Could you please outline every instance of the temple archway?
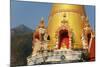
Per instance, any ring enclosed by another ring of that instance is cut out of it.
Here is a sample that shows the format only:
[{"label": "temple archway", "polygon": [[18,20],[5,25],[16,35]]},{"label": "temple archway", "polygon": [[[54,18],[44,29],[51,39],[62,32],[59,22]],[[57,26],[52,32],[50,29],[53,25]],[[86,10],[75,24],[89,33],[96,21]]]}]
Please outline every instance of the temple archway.
[{"label": "temple archway", "polygon": [[70,47],[69,42],[69,33],[67,29],[61,29],[58,34],[59,34],[58,39],[59,39],[58,48],[59,49],[64,46],[65,46],[65,48],[69,49],[69,45]]}]

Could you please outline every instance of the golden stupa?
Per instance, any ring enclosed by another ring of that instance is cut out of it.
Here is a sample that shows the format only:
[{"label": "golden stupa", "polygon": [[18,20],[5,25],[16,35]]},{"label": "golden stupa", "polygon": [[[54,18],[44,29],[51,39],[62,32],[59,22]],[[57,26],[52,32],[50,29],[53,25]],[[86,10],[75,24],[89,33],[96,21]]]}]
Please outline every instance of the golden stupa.
[{"label": "golden stupa", "polygon": [[[45,23],[43,18],[41,18],[39,25],[38,25],[33,33],[33,39],[32,43],[33,43],[32,47],[33,51],[32,52],[32,56],[31,56],[26,60],[28,60],[28,64],[30,64],[31,63],[36,64],[34,63],[33,62],[34,61],[36,61],[36,58],[35,60],[33,59],[38,57],[41,59],[44,55],[45,57],[49,57],[50,54],[50,56],[49,61],[47,61],[48,59],[42,61],[48,62],[52,62],[52,60],[55,62],[57,58],[57,60],[60,59],[55,57],[62,55],[60,56],[64,55],[66,60],[67,55],[68,57],[68,59],[70,54],[71,57],[75,57],[72,55],[75,54],[75,56],[76,56],[74,60],[77,60],[78,62],[77,57],[79,60],[79,55],[81,55],[80,51],[82,48],[82,54],[83,52],[85,57],[86,57],[91,61],[95,60],[95,32],[93,32],[89,23],[88,18],[86,15],[84,6],[82,5],[77,5],[61,4],[53,4],[51,10],[48,20],[48,25],[46,28]],[[76,49],[80,49],[78,51],[78,53]],[[30,62],[31,59],[33,61],[31,62],[33,63]],[[85,60],[83,57],[82,60]],[[75,53],[74,51],[73,49],[75,49]],[[88,57],[87,57],[87,53],[88,53]],[[71,60],[74,58],[70,58]],[[69,59],[67,60],[71,61]],[[40,63],[42,62],[40,61],[39,61]],[[67,50],[67,54],[66,53]],[[52,53],[52,57],[51,55]],[[85,55],[86,53],[86,56]],[[42,57],[41,56],[42,54]]]},{"label": "golden stupa", "polygon": [[81,39],[82,32],[84,25],[84,23],[88,23],[87,19],[86,21],[86,16],[84,6],[80,5],[76,5],[62,4],[53,4],[51,10],[51,12],[49,16],[48,22],[48,26],[47,31],[48,29],[48,34],[49,34],[51,38],[50,43],[54,45],[56,42],[56,33],[59,29],[60,26],[61,28],[62,23],[60,23],[64,20],[67,21],[67,25],[68,25],[70,29],[67,29],[73,32],[74,34],[75,42],[73,44],[74,46],[72,47],[77,48],[82,48],[82,44]]}]

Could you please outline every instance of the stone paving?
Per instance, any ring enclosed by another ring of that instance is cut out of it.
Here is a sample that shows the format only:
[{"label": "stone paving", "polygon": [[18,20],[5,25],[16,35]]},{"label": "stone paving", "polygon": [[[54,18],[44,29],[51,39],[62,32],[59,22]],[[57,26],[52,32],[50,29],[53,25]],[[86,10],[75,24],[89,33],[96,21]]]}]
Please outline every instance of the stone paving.
[{"label": "stone paving", "polygon": [[27,58],[27,61],[28,65],[35,65],[45,63],[43,64],[50,63],[57,63],[61,62],[59,63],[64,62],[68,62],[77,61],[81,59],[81,57],[82,51],[74,51],[70,49],[65,49],[67,50],[55,50],[51,52],[45,51],[42,53],[38,53],[35,55],[34,56],[32,55]]}]

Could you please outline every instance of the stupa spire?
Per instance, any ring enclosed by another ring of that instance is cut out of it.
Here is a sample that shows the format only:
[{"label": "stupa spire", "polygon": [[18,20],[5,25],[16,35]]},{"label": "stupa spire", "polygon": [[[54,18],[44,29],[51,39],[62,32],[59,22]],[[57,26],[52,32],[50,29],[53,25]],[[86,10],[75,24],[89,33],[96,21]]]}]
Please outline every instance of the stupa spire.
[{"label": "stupa spire", "polygon": [[45,28],[45,22],[43,16],[40,21],[39,26],[41,28]]}]

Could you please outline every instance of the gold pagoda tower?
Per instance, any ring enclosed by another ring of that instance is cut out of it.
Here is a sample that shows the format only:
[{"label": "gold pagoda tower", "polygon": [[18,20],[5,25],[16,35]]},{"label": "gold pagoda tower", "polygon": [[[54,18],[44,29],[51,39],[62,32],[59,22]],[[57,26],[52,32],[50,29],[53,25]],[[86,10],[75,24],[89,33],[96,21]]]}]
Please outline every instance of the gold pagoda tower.
[{"label": "gold pagoda tower", "polygon": [[[48,26],[47,31],[48,29],[48,34],[49,34],[51,38],[50,42],[51,46],[53,44],[54,45],[56,43],[57,37],[59,42],[59,36],[61,36],[59,32],[61,30],[62,30],[63,25],[68,27],[65,28],[68,30],[69,36],[71,36],[69,35],[73,33],[69,33],[72,32],[73,32],[74,36],[73,34],[74,37],[74,43],[72,44],[73,46],[73,48],[78,48],[76,49],[80,48],[78,49],[82,48],[82,43],[81,39],[82,33],[84,26],[84,24],[88,23],[87,17],[85,11],[84,6],[82,5],[76,5],[62,4],[58,3],[60,4],[53,4],[51,10],[51,12],[49,16],[48,22]],[[63,23],[62,24],[63,21],[67,21]]]}]

